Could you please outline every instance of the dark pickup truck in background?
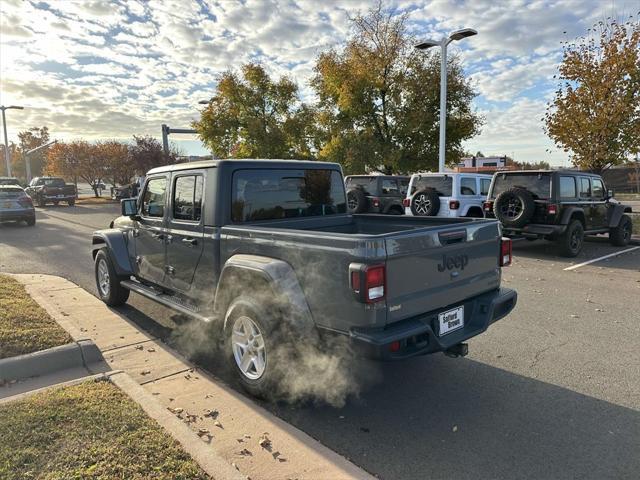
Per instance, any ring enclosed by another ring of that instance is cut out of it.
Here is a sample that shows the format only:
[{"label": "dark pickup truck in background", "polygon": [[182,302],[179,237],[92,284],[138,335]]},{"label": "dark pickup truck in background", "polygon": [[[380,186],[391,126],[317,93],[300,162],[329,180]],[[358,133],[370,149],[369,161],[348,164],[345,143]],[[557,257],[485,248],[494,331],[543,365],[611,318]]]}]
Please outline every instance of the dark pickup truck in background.
[{"label": "dark pickup truck in background", "polygon": [[63,178],[57,177],[34,177],[29,185],[25,190],[37,206],[43,207],[48,203],[53,203],[55,206],[61,202],[66,202],[70,206],[74,206],[77,194],[75,185],[66,183]]},{"label": "dark pickup truck in background", "polygon": [[366,355],[389,360],[442,351],[453,357],[467,354],[466,340],[485,331],[489,325],[508,314],[516,304],[516,292],[501,287],[501,267],[511,262],[511,241],[501,238],[498,221],[488,219],[349,215],[341,168],[336,163],[254,160],[218,160],[166,166],[150,170],[139,198],[122,200],[122,214],[110,229],[95,231],[92,242],[98,295],[110,306],[124,304],[131,290],[189,316],[210,323],[218,338],[222,339],[239,379],[248,391],[261,396],[277,390],[278,378],[291,372],[290,366],[278,365],[280,348],[292,349],[338,336]]}]

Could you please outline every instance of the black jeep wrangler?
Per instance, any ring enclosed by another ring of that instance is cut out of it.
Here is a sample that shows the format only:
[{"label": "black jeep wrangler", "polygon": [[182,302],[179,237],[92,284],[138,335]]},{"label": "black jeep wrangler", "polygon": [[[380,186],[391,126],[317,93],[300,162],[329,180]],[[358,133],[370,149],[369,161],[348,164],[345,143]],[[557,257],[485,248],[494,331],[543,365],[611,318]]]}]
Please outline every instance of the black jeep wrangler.
[{"label": "black jeep wrangler", "polygon": [[607,190],[600,175],[584,172],[563,170],[555,171],[540,170],[528,171],[497,172],[494,176],[483,209],[487,218],[497,218],[502,224],[505,236],[520,236],[532,240],[542,238],[557,242],[562,256],[575,257],[581,252],[585,236],[608,233],[611,244],[618,246],[623,246],[629,243],[632,232],[632,223],[630,217],[624,213],[631,213],[631,207],[623,205],[613,199],[613,192]]},{"label": "black jeep wrangler", "polygon": [[407,193],[410,177],[406,176],[365,175],[345,176],[345,184],[347,195],[347,205],[349,213],[378,213],[396,215],[403,215],[405,210],[403,205],[403,201]]}]

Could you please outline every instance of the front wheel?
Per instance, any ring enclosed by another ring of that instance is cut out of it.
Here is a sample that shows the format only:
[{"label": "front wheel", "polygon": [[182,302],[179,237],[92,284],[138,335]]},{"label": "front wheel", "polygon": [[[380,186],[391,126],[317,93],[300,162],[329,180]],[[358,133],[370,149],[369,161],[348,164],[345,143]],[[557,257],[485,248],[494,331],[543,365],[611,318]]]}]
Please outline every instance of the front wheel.
[{"label": "front wheel", "polygon": [[129,290],[121,286],[120,282],[125,277],[118,276],[106,249],[99,250],[95,258],[95,275],[96,285],[99,297],[103,302],[109,306],[119,306],[125,304],[129,296]]},{"label": "front wheel", "polygon": [[631,218],[627,215],[622,215],[621,219],[616,227],[610,229],[609,237],[611,245],[618,246],[624,246],[628,245],[631,239],[632,231],[632,223]]},{"label": "front wheel", "polygon": [[68,206],[70,206],[70,207],[75,205],[75,199],[71,199],[69,200],[68,201]]},{"label": "front wheel", "polygon": [[576,257],[581,252],[584,241],[584,228],[582,224],[579,220],[573,220],[569,225],[564,233],[558,240],[559,249],[562,256],[569,257]]}]

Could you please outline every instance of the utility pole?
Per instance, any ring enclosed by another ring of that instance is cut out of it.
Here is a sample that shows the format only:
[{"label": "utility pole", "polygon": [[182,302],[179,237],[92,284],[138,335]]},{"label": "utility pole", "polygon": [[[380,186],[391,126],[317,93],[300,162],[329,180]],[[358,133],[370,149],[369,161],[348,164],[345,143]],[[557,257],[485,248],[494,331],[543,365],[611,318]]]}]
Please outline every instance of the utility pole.
[{"label": "utility pole", "polygon": [[4,133],[5,151],[5,157],[7,176],[11,178],[11,168],[10,151],[8,141],[6,121],[5,110],[12,109],[17,109],[21,110],[25,107],[12,105],[13,106],[0,106],[0,110],[2,111],[2,117]]},{"label": "utility pole", "polygon": [[50,146],[57,143],[57,139],[30,150],[24,153],[25,159],[25,167],[27,179],[27,183],[30,183],[31,179],[31,170],[30,155]]}]

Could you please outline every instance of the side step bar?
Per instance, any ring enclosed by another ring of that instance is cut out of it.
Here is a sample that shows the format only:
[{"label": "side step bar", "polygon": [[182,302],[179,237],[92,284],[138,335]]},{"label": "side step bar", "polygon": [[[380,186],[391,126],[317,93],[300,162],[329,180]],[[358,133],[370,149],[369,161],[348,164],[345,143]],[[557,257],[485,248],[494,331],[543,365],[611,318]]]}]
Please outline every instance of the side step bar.
[{"label": "side step bar", "polygon": [[171,296],[157,291],[152,288],[130,280],[124,280],[120,282],[122,286],[132,291],[159,303],[167,307],[180,313],[195,319],[206,322],[210,322],[212,318],[205,317],[183,305],[173,300]]}]

